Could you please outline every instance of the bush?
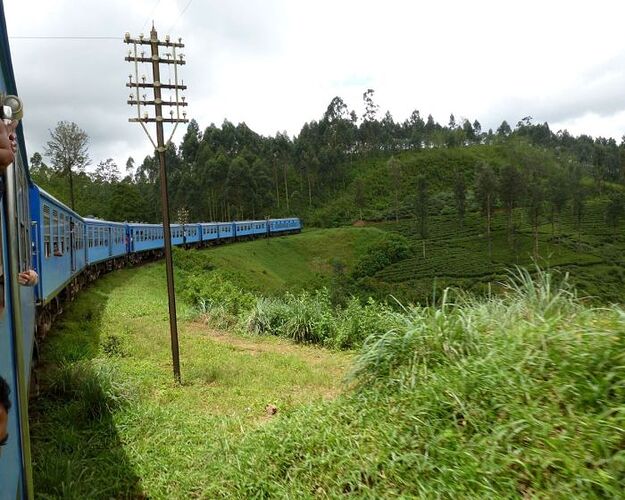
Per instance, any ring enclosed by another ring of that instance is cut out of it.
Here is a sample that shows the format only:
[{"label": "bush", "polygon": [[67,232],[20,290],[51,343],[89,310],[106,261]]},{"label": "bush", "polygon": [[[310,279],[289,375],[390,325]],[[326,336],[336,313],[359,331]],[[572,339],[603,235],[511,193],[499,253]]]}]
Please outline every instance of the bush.
[{"label": "bush", "polygon": [[282,298],[259,298],[252,309],[243,321],[246,331],[256,334],[267,334],[285,337],[304,343],[321,343],[329,347],[344,349],[359,347],[368,336],[400,327],[406,323],[402,315],[395,312],[390,308],[371,299],[364,307],[358,299],[353,297],[349,299],[344,309],[338,309],[333,307],[329,293],[325,288],[314,293],[302,292],[298,295],[287,294]]},{"label": "bush", "polygon": [[368,248],[364,256],[356,263],[352,272],[352,277],[356,279],[373,275],[387,266],[391,264],[407,258],[413,254],[412,249],[407,239],[399,234],[389,233],[385,238],[375,243]]},{"label": "bush", "polygon": [[301,343],[323,343],[335,336],[336,328],[332,305],[327,289],[317,290],[313,295],[305,291],[297,295],[287,293],[283,298],[269,299],[264,298],[258,299],[245,321],[247,331],[259,334],[271,334],[288,338]]},{"label": "bush", "polygon": [[206,314],[219,315],[225,314],[236,316],[251,309],[255,302],[255,298],[253,294],[244,291],[236,286],[224,276],[218,273],[212,272],[199,275],[187,276],[184,280],[182,287],[182,296],[192,305],[196,307],[202,312]]},{"label": "bush", "polygon": [[214,266],[210,260],[208,254],[195,249],[190,249],[186,250],[179,247],[172,247],[172,255],[176,269],[195,274],[212,270]]},{"label": "bush", "polygon": [[337,314],[337,333],[328,343],[333,347],[345,349],[360,347],[369,336],[391,331],[405,325],[405,320],[402,315],[395,312],[390,308],[371,299],[363,306],[357,298],[352,297],[348,302],[345,308]]}]

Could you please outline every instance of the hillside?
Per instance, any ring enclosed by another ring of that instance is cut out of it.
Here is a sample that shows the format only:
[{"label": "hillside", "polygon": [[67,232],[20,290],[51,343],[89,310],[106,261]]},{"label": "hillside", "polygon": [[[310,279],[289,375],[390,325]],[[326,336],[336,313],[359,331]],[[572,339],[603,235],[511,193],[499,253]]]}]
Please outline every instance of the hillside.
[{"label": "hillside", "polygon": [[349,270],[364,254],[369,246],[385,237],[385,232],[376,228],[342,227],[328,230],[306,229],[299,235],[265,239],[213,248],[202,252],[218,270],[224,271],[228,277],[247,289],[269,294],[304,288],[312,289],[330,285],[336,266],[343,266]]},{"label": "hillside", "polygon": [[[623,271],[625,202],[622,184],[600,182],[585,174],[586,170],[571,158],[548,148],[539,148],[519,140],[504,143],[456,148],[438,148],[400,153],[392,160],[387,156],[372,157],[352,165],[350,182],[336,193],[326,205],[309,213],[309,223],[332,226],[351,224],[362,217],[365,221],[358,224],[405,236],[412,247],[412,255],[375,272],[353,284],[349,291],[365,296],[369,293],[381,299],[391,294],[403,301],[426,303],[446,286],[457,286],[479,293],[494,292],[507,270],[517,265],[558,269],[569,274],[581,294],[603,303],[621,302],[625,296],[625,275]],[[486,170],[492,172],[489,239],[484,194],[480,192],[480,178]]]},{"label": "hillside", "polygon": [[[40,379],[42,395],[35,401],[32,416],[33,460],[37,490],[51,497],[84,498],[293,497],[380,496],[471,497],[494,496],[618,496],[625,478],[622,467],[623,389],[622,385],[623,311],[590,308],[578,301],[568,286],[541,272],[535,283],[523,272],[507,283],[507,295],[481,302],[461,294],[445,294],[440,306],[391,311],[373,302],[364,307],[351,304],[333,321],[322,296],[253,297],[248,289],[229,293],[246,294],[254,302],[239,312],[230,332],[211,327],[204,314],[179,301],[183,385],[174,385],[170,365],[164,269],[161,262],[108,274],[82,293],[45,341]],[[321,342],[358,327],[369,333],[357,355],[279,339],[299,323],[308,337],[291,337],[304,342]],[[287,329],[270,320],[264,331],[257,328],[271,310],[287,312]],[[211,256],[212,249],[187,258],[186,269]],[[234,245],[218,249],[223,259],[240,252]],[[196,272],[204,282],[214,271]],[[263,241],[239,245],[249,249]],[[270,243],[281,246],[286,238]],[[216,293],[211,285],[204,292]]]}]

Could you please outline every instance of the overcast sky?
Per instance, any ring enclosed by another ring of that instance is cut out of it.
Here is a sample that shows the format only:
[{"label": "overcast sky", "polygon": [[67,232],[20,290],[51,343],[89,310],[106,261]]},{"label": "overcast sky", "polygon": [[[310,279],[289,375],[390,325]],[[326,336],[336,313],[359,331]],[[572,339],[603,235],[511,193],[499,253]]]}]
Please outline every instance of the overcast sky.
[{"label": "overcast sky", "polygon": [[[125,85],[131,66],[123,60],[128,47],[122,42],[124,32],[148,34],[153,18],[160,35],[182,36],[187,62],[181,74],[188,87],[189,115],[198,121],[202,129],[212,123],[221,124],[225,118],[235,123],[244,121],[259,134],[272,135],[281,130],[296,135],[304,122],[320,118],[331,99],[338,94],[361,116],[363,91],[373,87],[382,114],[388,109],[396,120],[403,121],[414,108],[446,125],[450,113],[481,122],[483,129],[496,128],[504,118],[512,125],[529,114],[538,122],[548,121],[554,131],[565,127],[572,133],[611,136],[619,140],[625,132],[625,38],[622,32],[625,3],[620,1],[503,1],[313,0],[4,0],[9,36],[117,36],[119,40],[10,39],[17,86],[25,104],[24,124],[29,155],[43,149],[51,128],[60,120],[74,121],[88,133],[93,165],[111,156],[122,170],[129,155],[140,162],[152,149],[140,126],[126,121],[132,112],[126,101],[129,92]],[[185,129],[181,129],[174,141],[178,143]]]}]

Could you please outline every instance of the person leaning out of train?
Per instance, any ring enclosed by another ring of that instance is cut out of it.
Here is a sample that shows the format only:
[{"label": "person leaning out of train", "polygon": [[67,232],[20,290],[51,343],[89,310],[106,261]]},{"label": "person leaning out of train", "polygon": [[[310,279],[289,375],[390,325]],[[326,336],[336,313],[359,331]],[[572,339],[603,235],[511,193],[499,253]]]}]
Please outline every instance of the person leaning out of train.
[{"label": "person leaning out of train", "polygon": [[0,120],[0,171],[2,172],[14,161],[15,155],[17,152],[17,146],[15,130],[15,125],[12,124],[7,126],[3,120]]},{"label": "person leaning out of train", "polygon": [[[14,161],[17,150],[17,146],[16,137],[13,124],[7,126],[3,120],[0,120],[0,174]],[[19,273],[18,278],[19,285],[30,286],[35,286],[38,282],[38,274],[32,269]]]},{"label": "person leaning out of train", "polygon": [[10,397],[10,389],[8,384],[4,378],[0,377],[0,455],[1,453],[1,447],[7,443],[8,439],[8,413],[11,406]]}]

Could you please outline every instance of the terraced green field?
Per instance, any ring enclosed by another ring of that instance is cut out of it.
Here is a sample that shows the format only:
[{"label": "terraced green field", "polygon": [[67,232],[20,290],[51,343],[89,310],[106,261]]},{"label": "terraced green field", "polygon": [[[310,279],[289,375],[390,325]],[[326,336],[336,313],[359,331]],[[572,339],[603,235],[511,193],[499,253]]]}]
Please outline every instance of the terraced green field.
[{"label": "terraced green field", "polygon": [[547,221],[539,227],[538,256],[534,256],[534,243],[532,230],[523,211],[518,209],[513,215],[514,234],[510,243],[506,230],[507,220],[504,212],[497,212],[494,217],[490,251],[483,218],[477,213],[468,214],[462,227],[454,214],[433,216],[428,219],[428,233],[425,239],[420,238],[416,220],[403,220],[398,223],[388,222],[373,224],[377,228],[409,237],[415,251],[412,257],[390,265],[377,273],[367,282],[372,287],[392,294],[394,290],[399,297],[413,301],[427,301],[438,287],[457,286],[477,292],[487,292],[495,288],[509,269],[518,266],[532,267],[536,264],[543,268],[556,268],[564,273],[569,273],[580,293],[601,302],[622,302],[625,290],[625,241],[622,224],[615,229],[606,224],[604,218],[605,200],[597,199],[588,203],[578,231],[571,213],[565,212],[551,224]]}]

